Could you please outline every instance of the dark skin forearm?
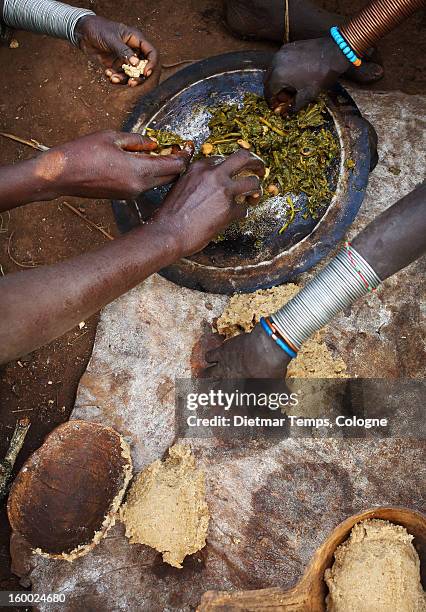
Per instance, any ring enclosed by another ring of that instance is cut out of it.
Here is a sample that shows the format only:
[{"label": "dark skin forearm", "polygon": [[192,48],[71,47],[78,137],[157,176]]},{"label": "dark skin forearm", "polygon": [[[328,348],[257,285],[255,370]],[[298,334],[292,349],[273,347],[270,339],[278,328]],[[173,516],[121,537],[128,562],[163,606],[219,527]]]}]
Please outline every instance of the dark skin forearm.
[{"label": "dark skin forearm", "polygon": [[151,274],[174,261],[179,255],[168,233],[154,223],[138,229],[97,251],[57,264],[6,276],[0,283],[0,364],[9,361],[33,350],[59,336],[96,312],[103,306],[141,282]]},{"label": "dark skin forearm", "polygon": [[423,184],[400,200],[381,214],[373,221],[353,240],[352,245],[370,264],[383,281],[416,260],[425,252],[426,246],[426,183]]},{"label": "dark skin forearm", "polygon": [[[426,182],[390,207],[367,226],[352,242],[353,247],[366,259],[383,281],[426,253]],[[282,378],[290,361],[289,357],[282,351],[272,339],[267,336],[260,325],[256,325],[251,334],[243,334],[224,343],[217,349],[209,352],[206,356],[207,363],[214,364],[205,371],[204,376],[218,378]]]},{"label": "dark skin forearm", "polygon": [[0,168],[0,212],[11,209],[30,202],[53,199],[61,195],[115,199],[124,199],[136,197],[142,192],[157,186],[169,183],[185,170],[191,158],[193,149],[192,143],[188,143],[183,149],[169,156],[151,156],[150,152],[157,148],[157,143],[139,134],[104,131],[85,136],[73,141],[52,148],[29,160]]},{"label": "dark skin forearm", "polygon": [[391,0],[373,0],[366,6],[341,29],[343,36],[357,54],[361,55],[370,47],[375,45],[378,41],[424,5],[424,0]]},{"label": "dark skin forearm", "polygon": [[[259,194],[260,184],[259,179],[264,173],[264,164],[259,158],[242,149],[217,165],[212,159],[195,162],[173,187],[153,220],[101,249],[62,263],[12,274],[0,279],[0,364],[34,350],[71,329],[104,306],[142,281],[150,275],[180,258],[199,251],[232,222],[244,218],[247,212],[246,205],[233,199]],[[161,160],[160,165],[170,171],[170,160]]]},{"label": "dark skin forearm", "polygon": [[48,183],[41,177],[37,173],[37,164],[35,159],[25,161],[8,166],[0,167],[0,213],[31,202],[46,200],[50,200],[60,195],[55,193],[53,185]]}]

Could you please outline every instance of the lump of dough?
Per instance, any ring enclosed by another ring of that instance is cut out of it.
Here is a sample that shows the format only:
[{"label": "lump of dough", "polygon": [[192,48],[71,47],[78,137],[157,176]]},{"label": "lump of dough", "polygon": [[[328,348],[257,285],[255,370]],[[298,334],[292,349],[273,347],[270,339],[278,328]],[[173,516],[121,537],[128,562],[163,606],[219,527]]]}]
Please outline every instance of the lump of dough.
[{"label": "lump of dough", "polygon": [[140,60],[138,64],[134,66],[130,64],[124,64],[123,63],[122,68],[126,75],[131,78],[140,78],[144,73],[145,68],[148,63],[148,60]]},{"label": "lump of dough", "polygon": [[418,555],[412,543],[413,538],[404,527],[383,520],[373,519],[360,522],[354,526],[348,539],[335,550],[335,561],[331,569],[326,569],[325,578],[329,591],[327,598],[327,612],[426,612],[426,601],[420,580],[420,563]]},{"label": "lump of dough", "polygon": [[209,512],[205,497],[205,474],[195,468],[195,461],[189,446],[179,444],[170,448],[168,457],[165,461],[157,460],[138,475],[131,486],[127,500],[121,511],[121,519],[126,527],[126,535],[132,543],[146,544],[162,553],[164,561],[175,567],[180,568],[185,556],[192,554],[205,547],[209,521]]},{"label": "lump of dough", "polygon": [[[261,290],[248,294],[237,294],[232,296],[225,310],[216,322],[217,331],[228,339],[243,332],[250,332],[259,321],[261,317],[266,317],[277,310],[298,293],[299,286],[289,283],[266,290]],[[347,367],[341,358],[333,355],[323,340],[325,333],[323,329],[306,341],[299,352],[297,358],[291,361],[286,375],[291,378],[348,378]]]}]

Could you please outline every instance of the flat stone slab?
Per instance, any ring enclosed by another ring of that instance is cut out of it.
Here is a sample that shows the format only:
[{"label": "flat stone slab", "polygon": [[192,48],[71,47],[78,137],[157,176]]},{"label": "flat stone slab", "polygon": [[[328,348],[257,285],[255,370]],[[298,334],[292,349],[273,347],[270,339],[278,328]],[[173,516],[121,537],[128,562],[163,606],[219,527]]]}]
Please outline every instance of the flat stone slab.
[{"label": "flat stone slab", "polygon": [[[189,611],[195,608],[205,590],[250,589],[274,586],[291,587],[296,583],[317,547],[337,524],[354,513],[379,505],[400,505],[420,510],[424,478],[421,442],[397,439],[378,440],[300,439],[223,442],[190,439],[198,464],[205,468],[207,480],[207,500],[212,516],[206,548],[185,561],[182,571],[163,564],[159,554],[145,546],[128,544],[119,523],[93,552],[71,564],[35,557],[24,559],[32,565],[30,576],[34,591],[66,593],[66,604],[46,604],[46,610],[145,610]],[[155,275],[103,310],[92,357],[80,384],[73,417],[96,421],[116,428],[130,443],[136,472],[162,455],[174,441],[174,379],[191,376],[191,367],[200,357],[202,340],[227,302],[227,297],[183,289]],[[351,375],[374,377],[424,377],[421,306],[425,262],[419,261],[389,280],[379,293],[368,297],[339,316],[330,327],[327,339],[346,360]],[[372,174],[365,201],[350,234],[354,235],[381,211],[414,188],[424,177],[426,97],[356,91],[352,95],[378,132],[380,163]],[[305,274],[299,281],[305,283],[311,274]]]}]

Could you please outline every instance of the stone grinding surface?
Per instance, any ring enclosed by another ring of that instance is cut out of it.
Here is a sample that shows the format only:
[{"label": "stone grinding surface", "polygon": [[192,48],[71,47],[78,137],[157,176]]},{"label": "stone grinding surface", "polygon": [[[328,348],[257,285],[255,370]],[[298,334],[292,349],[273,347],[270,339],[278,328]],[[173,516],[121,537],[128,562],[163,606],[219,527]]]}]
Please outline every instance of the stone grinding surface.
[{"label": "stone grinding surface", "polygon": [[333,567],[325,571],[325,579],[330,592],[327,598],[327,612],[388,612],[392,610],[400,612],[426,612],[426,597],[420,581],[420,559],[412,543],[413,538],[404,527],[383,520],[373,519],[358,523],[353,528],[348,539],[336,549]]},{"label": "stone grinding surface", "polygon": [[[122,525],[116,525],[93,552],[71,564],[32,557],[32,579],[34,591],[65,592],[68,600],[61,610],[89,609],[190,611],[196,607],[204,590],[248,589],[275,586],[288,588],[296,583],[317,547],[340,521],[373,505],[401,505],[421,510],[421,495],[424,485],[423,444],[415,440],[324,440],[290,439],[281,441],[233,443],[193,440],[189,441],[198,464],[206,471],[206,497],[212,519],[205,549],[185,560],[181,571],[164,564],[160,554],[143,545],[129,545]],[[117,300],[103,311],[91,362],[81,381],[73,417],[97,421],[116,428],[130,443],[136,473],[162,456],[174,442],[174,379],[190,375],[194,348],[226,306],[228,298],[180,288],[155,275],[133,291]],[[327,332],[326,341],[345,359],[349,375],[391,377],[424,375],[421,308],[424,264],[421,260],[389,280],[379,293],[368,297],[337,317]],[[424,168],[426,97],[393,93],[379,94],[357,91],[352,95],[378,131],[380,163],[371,176],[367,196],[349,237],[355,235],[366,223],[424,179]],[[303,284],[311,275],[307,274],[299,280]]]}]

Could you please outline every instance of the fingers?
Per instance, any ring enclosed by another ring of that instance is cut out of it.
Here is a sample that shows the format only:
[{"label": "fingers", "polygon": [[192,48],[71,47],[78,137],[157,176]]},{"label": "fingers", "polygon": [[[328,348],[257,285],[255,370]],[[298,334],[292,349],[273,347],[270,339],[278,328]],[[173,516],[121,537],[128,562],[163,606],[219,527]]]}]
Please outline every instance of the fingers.
[{"label": "fingers", "polygon": [[[232,182],[231,192],[234,197],[234,211],[239,215],[238,218],[241,218],[247,215],[247,206],[254,206],[259,203],[263,192],[259,177],[255,176],[246,176],[242,178],[234,179]],[[241,210],[235,210],[235,204],[241,205]]]},{"label": "fingers", "polygon": [[109,39],[108,44],[110,50],[118,59],[121,64],[128,63],[134,66],[139,63],[139,59],[136,54],[134,50],[129,46],[126,43],[117,33],[117,35],[113,34]]},{"label": "fingers", "polygon": [[362,84],[370,84],[379,81],[384,75],[384,70],[382,66],[376,63],[372,62],[364,61],[360,67],[350,66],[346,72],[345,71],[345,76],[355,82]]},{"label": "fingers", "polygon": [[[297,103],[297,96],[299,92],[297,90],[294,86],[286,83],[283,79],[279,78],[273,68],[270,68],[266,76],[264,84],[264,94],[270,108],[278,114],[285,116],[291,112],[295,112],[295,108]],[[299,106],[299,110],[303,107]]]},{"label": "fingers", "polygon": [[286,88],[285,84],[277,77],[277,71],[273,63],[267,71],[264,80],[264,94],[267,101],[270,107],[273,108],[276,106],[276,99],[281,90],[285,90]]},{"label": "fingers", "polygon": [[320,91],[307,87],[302,89],[298,90],[290,110],[291,113],[296,113],[307,106],[310,103],[316,99]]},{"label": "fingers", "polygon": [[288,94],[286,100],[281,102],[281,101],[277,102],[273,107],[274,112],[277,114],[284,116],[288,115],[291,111],[294,104],[294,96],[292,96]]},{"label": "fingers", "polygon": [[218,347],[214,349],[207,351],[205,355],[205,361],[210,364],[214,364],[218,362],[222,349],[223,344]]},{"label": "fingers", "polygon": [[[158,52],[150,42],[145,39],[142,33],[138,30],[121,25],[116,35],[112,36],[109,42],[109,47],[112,52],[119,59],[114,61],[113,68],[111,74],[107,74],[113,84],[121,84],[126,83],[131,87],[135,87],[139,85],[144,81],[144,77],[149,78],[152,74],[158,63]],[[143,76],[128,78],[118,68],[124,63],[128,63],[136,67],[140,60],[140,56],[148,61],[144,69]]]},{"label": "fingers", "polygon": [[145,69],[144,74],[146,78],[150,77],[157,66],[159,61],[159,55],[157,51],[152,44],[145,39],[143,39],[140,45],[140,48],[145,57],[149,61]]},{"label": "fingers", "polygon": [[129,87],[135,87],[141,84],[144,80],[143,78],[136,78],[132,77],[130,78],[129,78],[127,83]]},{"label": "fingers", "polygon": [[191,154],[186,150],[181,150],[179,153],[165,156],[152,156],[150,159],[150,163],[152,167],[151,172],[153,176],[170,179],[185,172],[191,160]]},{"label": "fingers", "polygon": [[116,142],[116,144],[126,151],[133,152],[149,152],[154,151],[158,148],[158,143],[157,143],[146,136],[136,133],[129,133],[121,132]]},{"label": "fingers", "polygon": [[232,195],[237,196],[247,196],[252,195],[258,193],[260,194],[262,190],[260,180],[257,176],[245,176],[245,177],[234,179],[233,184],[231,190]]},{"label": "fingers", "polygon": [[118,72],[114,70],[108,68],[105,72],[106,75],[109,79],[111,83],[116,84],[125,84],[127,80],[127,76],[122,72]]},{"label": "fingers", "polygon": [[[290,59],[285,62],[282,59],[289,56],[289,49],[285,50],[283,48],[275,57],[264,78],[264,94],[270,108],[274,110],[277,114],[286,115],[290,112],[294,112],[296,95],[298,91],[295,85],[297,81]],[[289,48],[292,44],[284,46]]]},{"label": "fingers", "polygon": [[[158,177],[157,181],[157,186],[161,186],[170,184],[175,180],[177,176],[184,173],[187,169],[194,154],[195,150],[195,144],[191,141],[187,141],[181,149],[176,150],[176,146],[179,147],[179,144],[172,147],[173,151],[172,155],[165,157],[169,159],[177,158],[179,161],[180,159],[181,169],[179,172],[174,171],[173,174],[162,176],[164,175],[155,175]],[[155,159],[161,159],[161,156]]]},{"label": "fingers", "polygon": [[159,60],[159,54],[155,48],[144,36],[138,29],[128,28],[128,33],[127,44],[134,49],[139,51],[148,62],[144,71],[144,75],[147,79],[150,77],[157,65]]},{"label": "fingers", "polygon": [[263,194],[263,189],[260,180],[257,176],[249,176],[232,181],[236,184],[233,187],[234,203],[244,206],[244,215],[247,216],[247,206],[253,206],[258,205]]},{"label": "fingers", "polygon": [[293,110],[296,94],[296,90],[292,87],[288,87],[283,89],[275,96],[273,96],[270,102],[271,109],[276,113],[284,116],[288,114]]},{"label": "fingers", "polygon": [[250,170],[260,177],[263,177],[265,173],[265,166],[262,160],[258,157],[246,150],[242,149],[234,153],[221,163],[219,167],[220,171],[224,172],[232,177],[233,176],[244,170]]},{"label": "fingers", "polygon": [[[158,185],[164,185],[170,183],[177,176],[185,172],[192,158],[194,151],[194,144],[191,140],[184,144],[182,149],[173,154],[165,156],[153,156],[145,155],[139,159],[143,163],[145,170],[148,166],[148,173],[158,178]],[[123,132],[114,137],[114,142],[124,151],[132,153],[148,153],[154,151],[158,148],[158,143],[146,136],[136,133],[125,133]],[[138,161],[138,156],[136,159],[136,164]]]}]

